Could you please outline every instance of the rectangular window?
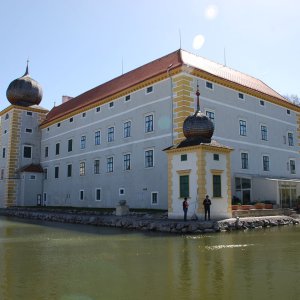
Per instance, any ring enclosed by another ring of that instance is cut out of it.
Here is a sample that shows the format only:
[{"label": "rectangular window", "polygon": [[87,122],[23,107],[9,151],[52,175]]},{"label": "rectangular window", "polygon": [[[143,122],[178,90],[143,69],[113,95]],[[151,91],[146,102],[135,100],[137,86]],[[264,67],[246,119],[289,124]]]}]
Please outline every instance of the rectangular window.
[{"label": "rectangular window", "polygon": [[263,157],[263,171],[269,171],[269,156],[265,155]]},{"label": "rectangular window", "polygon": [[210,82],[206,81],[206,88],[211,89],[213,89],[213,84]]},{"label": "rectangular window", "polygon": [[73,122],[73,118],[72,116],[69,120],[70,124],[71,123]]},{"label": "rectangular window", "polygon": [[108,130],[107,137],[107,141],[109,142],[113,142],[114,140],[114,127],[109,127]]},{"label": "rectangular window", "polygon": [[125,170],[126,171],[131,169],[131,155],[129,154],[125,154],[123,157],[123,170]]},{"label": "rectangular window", "polygon": [[290,115],[290,113],[291,113],[289,109],[287,109],[287,114]]},{"label": "rectangular window", "polygon": [[28,111],[26,112],[27,116],[32,116],[32,112]]},{"label": "rectangular window", "polygon": [[182,154],[181,157],[181,161],[187,161],[187,154]]},{"label": "rectangular window", "polygon": [[154,92],[153,91],[153,86],[149,86],[148,88],[147,86],[146,93],[147,94]]},{"label": "rectangular window", "polygon": [[0,178],[2,180],[4,180],[4,169],[1,169]]},{"label": "rectangular window", "polygon": [[289,132],[288,135],[288,145],[290,146],[294,146],[293,133]]},{"label": "rectangular window", "polygon": [[248,153],[241,153],[241,159],[242,169],[248,169]]},{"label": "rectangular window", "polygon": [[81,136],[80,143],[80,147],[81,149],[85,149],[86,147],[86,136]]},{"label": "rectangular window", "polygon": [[123,188],[119,188],[119,196],[121,196],[125,195],[125,189]]},{"label": "rectangular window", "polygon": [[67,167],[67,177],[72,177],[72,164],[68,164]]},{"label": "rectangular window", "polygon": [[45,157],[48,157],[49,153],[49,150],[47,145],[45,148]]},{"label": "rectangular window", "polygon": [[85,162],[80,162],[80,176],[84,176],[85,174]]},{"label": "rectangular window", "polygon": [[129,95],[128,94],[125,98],[125,102],[130,101],[131,100],[131,96]]},{"label": "rectangular window", "polygon": [[113,164],[113,157],[108,157],[107,160],[107,171],[108,173],[113,172],[114,167]]},{"label": "rectangular window", "polygon": [[100,145],[101,143],[101,132],[100,131],[96,131],[95,134],[95,145]]},{"label": "rectangular window", "polygon": [[145,130],[146,134],[148,132],[152,132],[154,128],[153,123],[153,114],[151,114],[146,116],[145,117]]},{"label": "rectangular window", "polygon": [[2,151],[2,158],[5,158],[6,154],[6,148],[3,148]]},{"label": "rectangular window", "polygon": [[83,112],[82,115],[83,118],[86,117],[86,112]]},{"label": "rectangular window", "polygon": [[124,138],[130,137],[131,135],[131,121],[128,121],[124,123],[124,135],[123,133]]},{"label": "rectangular window", "polygon": [[32,180],[36,180],[36,176],[34,175],[30,175],[29,179]]},{"label": "rectangular window", "polygon": [[49,169],[45,168],[43,170],[44,175],[44,179],[47,180],[48,178],[48,170]]},{"label": "rectangular window", "polygon": [[291,159],[290,162],[290,173],[292,174],[296,174],[296,169],[295,160]]},{"label": "rectangular window", "polygon": [[26,158],[31,158],[32,156],[32,147],[30,146],[24,146],[23,149],[23,157]]},{"label": "rectangular window", "polygon": [[214,112],[210,111],[206,111],[206,115],[214,124],[215,122],[215,116]]},{"label": "rectangular window", "polygon": [[59,178],[59,168],[57,165],[55,168],[55,177],[54,175],[55,178]]},{"label": "rectangular window", "polygon": [[260,100],[260,105],[263,106],[265,105],[265,102],[262,100]]},{"label": "rectangular window", "polygon": [[243,100],[244,98],[244,94],[242,93],[238,93],[238,98]]},{"label": "rectangular window", "polygon": [[33,130],[30,128],[26,128],[25,131],[27,133],[32,133]]},{"label": "rectangular window", "polygon": [[213,175],[213,197],[221,197],[221,175]]},{"label": "rectangular window", "polygon": [[62,125],[59,123],[57,123],[57,127],[60,127]]},{"label": "rectangular window", "polygon": [[261,139],[267,141],[268,139],[268,130],[267,126],[263,125],[261,125]]},{"label": "rectangular window", "polygon": [[84,190],[80,190],[79,193],[79,200],[83,201],[84,199]]},{"label": "rectangular window", "polygon": [[215,161],[219,161],[219,154],[213,154],[213,158]]},{"label": "rectangular window", "polygon": [[152,192],[151,195],[151,204],[154,205],[158,204],[158,192]]},{"label": "rectangular window", "polygon": [[146,150],[145,153],[145,167],[147,168],[152,167],[154,166],[153,151],[154,150]]},{"label": "rectangular window", "polygon": [[182,175],[179,177],[180,185],[180,198],[189,197],[189,175]]},{"label": "rectangular window", "polygon": [[72,150],[73,145],[73,141],[74,140],[70,139],[68,141],[68,152],[71,152]]},{"label": "rectangular window", "polygon": [[247,121],[241,120],[239,122],[239,131],[241,136],[246,136],[247,133],[246,122]]},{"label": "rectangular window", "polygon": [[100,174],[100,160],[96,159],[98,160],[94,160],[94,174]]},{"label": "rectangular window", "polygon": [[95,191],[95,201],[101,201],[101,189],[99,188],[98,187]]},{"label": "rectangular window", "polygon": [[58,155],[59,155],[60,151],[60,143],[56,143],[55,150],[55,154]]}]

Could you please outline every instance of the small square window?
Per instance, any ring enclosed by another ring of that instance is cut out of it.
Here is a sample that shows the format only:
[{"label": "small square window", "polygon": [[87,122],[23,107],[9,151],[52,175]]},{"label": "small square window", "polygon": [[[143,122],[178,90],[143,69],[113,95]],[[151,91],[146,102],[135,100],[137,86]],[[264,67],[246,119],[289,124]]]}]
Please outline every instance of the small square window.
[{"label": "small square window", "polygon": [[147,86],[146,93],[148,94],[153,92],[153,86],[149,86],[148,88]]},{"label": "small square window", "polygon": [[182,154],[181,157],[181,161],[187,161],[187,154]]},{"label": "small square window", "polygon": [[110,108],[114,107],[114,102],[110,102],[109,105]]},{"label": "small square window", "polygon": [[73,118],[72,116],[69,120],[69,122],[73,122]]},{"label": "small square window", "polygon": [[119,190],[119,194],[120,196],[125,195],[125,189],[124,188],[120,188]]},{"label": "small square window", "polygon": [[263,106],[265,105],[265,102],[262,100],[260,100],[260,105]]},{"label": "small square window", "polygon": [[25,113],[29,116],[32,116],[32,112],[28,111]]},{"label": "small square window", "polygon": [[215,161],[219,161],[219,154],[213,154],[213,158]]},{"label": "small square window", "polygon": [[210,82],[206,81],[206,88],[211,89],[213,89],[213,84]]},{"label": "small square window", "polygon": [[242,93],[238,93],[238,98],[243,100],[244,98],[244,94]]},{"label": "small square window", "polygon": [[7,130],[4,130],[4,134],[7,134]]},{"label": "small square window", "polygon": [[60,127],[61,125],[61,123],[57,123],[57,127]]},{"label": "small square window", "polygon": [[287,114],[290,115],[291,113],[289,109],[287,109]]},{"label": "small square window", "polygon": [[131,100],[131,96],[129,95],[128,94],[125,98],[125,100],[126,102]]},{"label": "small square window", "polygon": [[84,113],[86,112],[82,113],[82,117],[86,117],[86,113]]},{"label": "small square window", "polygon": [[99,108],[98,106],[96,109],[96,112],[100,112],[101,110],[100,106]]},{"label": "small square window", "polygon": [[25,131],[27,133],[32,133],[32,129],[30,128],[26,128]]}]

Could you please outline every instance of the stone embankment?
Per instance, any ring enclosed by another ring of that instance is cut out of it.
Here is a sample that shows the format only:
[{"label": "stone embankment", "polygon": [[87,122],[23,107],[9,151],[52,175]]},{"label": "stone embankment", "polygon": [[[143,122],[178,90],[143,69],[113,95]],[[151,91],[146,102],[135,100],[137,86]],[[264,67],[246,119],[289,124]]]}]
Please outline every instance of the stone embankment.
[{"label": "stone embankment", "polygon": [[183,234],[187,233],[194,234],[211,233],[225,231],[253,229],[285,225],[294,225],[299,224],[299,220],[293,217],[283,215],[279,216],[249,217],[247,218],[234,218],[218,221],[214,220],[210,221],[192,220],[185,222],[181,220],[169,220],[166,213],[130,213],[129,215],[119,217],[112,213],[101,213],[94,211],[54,210],[44,210],[29,208],[7,208],[5,209],[0,209],[0,215],[5,216],[55,222],[79,224],[121,228],[136,230]]}]

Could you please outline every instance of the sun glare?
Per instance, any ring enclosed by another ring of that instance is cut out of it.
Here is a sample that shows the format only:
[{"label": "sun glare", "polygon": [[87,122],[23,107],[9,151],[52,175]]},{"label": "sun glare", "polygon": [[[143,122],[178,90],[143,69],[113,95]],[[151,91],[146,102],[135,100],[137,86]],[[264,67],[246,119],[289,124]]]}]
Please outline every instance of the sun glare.
[{"label": "sun glare", "polygon": [[193,48],[197,50],[201,48],[204,44],[205,43],[205,39],[203,35],[198,35],[194,37],[193,44]]},{"label": "sun glare", "polygon": [[213,5],[209,5],[205,10],[205,16],[208,20],[212,20],[216,18],[218,14],[218,10],[217,6]]}]

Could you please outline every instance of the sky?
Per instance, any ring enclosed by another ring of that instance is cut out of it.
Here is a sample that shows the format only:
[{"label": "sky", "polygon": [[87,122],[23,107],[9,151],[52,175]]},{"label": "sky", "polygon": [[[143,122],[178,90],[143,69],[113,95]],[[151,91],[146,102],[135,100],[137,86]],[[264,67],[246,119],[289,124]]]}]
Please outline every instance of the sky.
[{"label": "sky", "polygon": [[6,90],[10,82],[24,74],[28,58],[30,76],[43,86],[43,99],[40,105],[48,109],[60,104],[63,95],[76,96],[90,89],[142,65],[181,48],[198,55],[260,79],[282,95],[300,95],[300,0],[218,0],[212,1],[198,0],[44,0],[1,0],[0,5],[0,111],[9,105],[6,95]]}]

